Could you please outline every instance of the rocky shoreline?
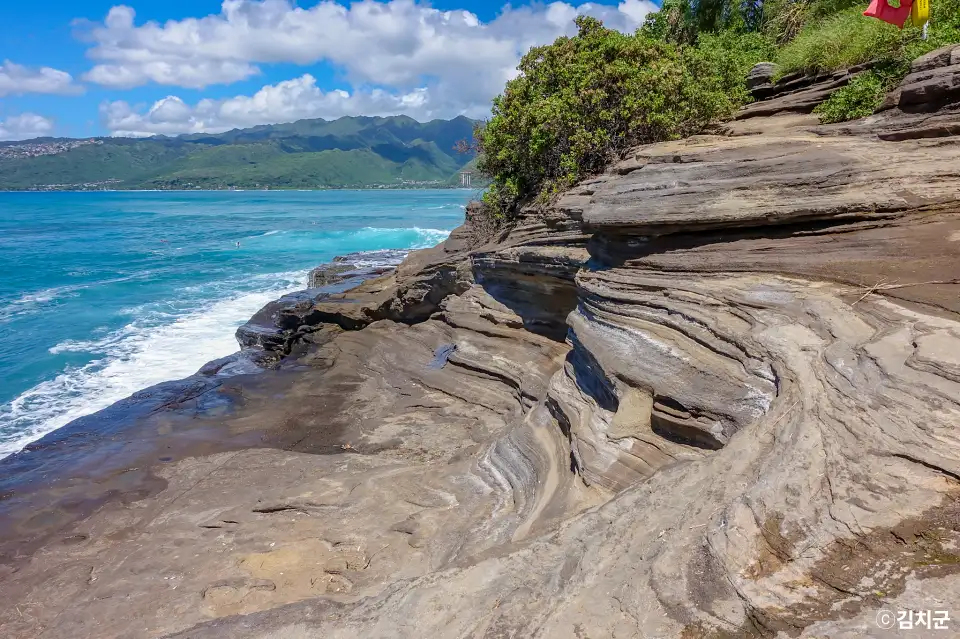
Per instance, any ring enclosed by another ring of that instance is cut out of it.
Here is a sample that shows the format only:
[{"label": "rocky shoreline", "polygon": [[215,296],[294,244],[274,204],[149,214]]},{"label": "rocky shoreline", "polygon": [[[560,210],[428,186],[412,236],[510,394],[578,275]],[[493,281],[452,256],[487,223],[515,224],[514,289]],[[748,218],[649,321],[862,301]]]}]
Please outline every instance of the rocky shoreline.
[{"label": "rocky shoreline", "polygon": [[[113,477],[144,463],[170,463],[179,454],[228,450],[258,443],[257,434],[235,440],[216,427],[194,429],[184,441],[178,438],[169,423],[152,433],[142,427],[141,420],[161,413],[172,422],[182,422],[198,414],[212,416],[225,415],[237,404],[228,384],[233,377],[249,378],[281,367],[285,330],[272,322],[306,302],[335,295],[395,269],[408,252],[399,250],[346,254],[309,272],[306,289],[291,293],[267,305],[237,331],[238,352],[206,363],[194,375],[145,388],[103,410],[77,420],[26,446],[23,451],[0,461],[4,471],[0,480],[0,517],[51,506],[56,513],[51,522],[54,531],[83,518],[114,497]],[[23,551],[41,545],[47,537],[37,536],[25,540],[0,534],[0,560],[10,566]],[[76,489],[76,496],[64,497],[64,486],[79,477],[106,484],[102,490]],[[157,482],[136,471],[137,481],[149,486]]]},{"label": "rocky shoreline", "polygon": [[59,440],[6,463],[6,479],[28,458],[27,480],[0,489],[1,635],[15,637],[527,637],[876,637],[877,610],[960,610],[960,177],[960,48],[925,55],[882,113],[858,122],[823,127],[808,112],[857,72],[774,84],[754,73],[758,100],[717,133],[637,148],[601,175],[577,185],[546,211],[526,210],[511,227],[489,231],[476,207],[441,246],[410,254],[399,267],[346,290],[305,293],[274,302],[237,333],[262,373],[236,361],[211,364],[190,387],[156,387],[141,409],[118,406],[70,425]]}]

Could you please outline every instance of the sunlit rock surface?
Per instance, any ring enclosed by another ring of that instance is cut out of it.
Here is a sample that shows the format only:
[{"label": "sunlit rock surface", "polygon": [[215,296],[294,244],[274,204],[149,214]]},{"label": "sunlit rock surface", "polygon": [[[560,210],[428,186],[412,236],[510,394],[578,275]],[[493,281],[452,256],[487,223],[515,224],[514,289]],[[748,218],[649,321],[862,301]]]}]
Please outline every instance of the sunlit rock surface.
[{"label": "sunlit rock surface", "polygon": [[[110,457],[93,482],[73,481],[19,492],[4,517],[3,636],[252,638],[355,637],[876,637],[878,609],[960,609],[960,140],[949,133],[960,117],[938,105],[938,138],[908,134],[930,123],[898,107],[858,123],[821,128],[814,117],[768,104],[748,111],[722,134],[636,148],[604,174],[576,186],[547,211],[525,211],[514,228],[482,230],[469,221],[442,246],[412,255],[398,270],[350,291],[302,303],[277,371],[233,378],[210,391],[230,400],[230,410],[211,415],[186,397],[132,423]],[[183,445],[198,433],[215,433],[224,448]],[[161,465],[145,441],[176,448]]]}]

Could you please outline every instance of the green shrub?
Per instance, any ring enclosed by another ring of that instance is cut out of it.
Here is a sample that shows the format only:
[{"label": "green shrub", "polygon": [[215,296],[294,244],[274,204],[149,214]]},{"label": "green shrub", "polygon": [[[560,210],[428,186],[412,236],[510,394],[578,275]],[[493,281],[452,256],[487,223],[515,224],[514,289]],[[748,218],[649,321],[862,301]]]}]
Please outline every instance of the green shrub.
[{"label": "green shrub", "polygon": [[859,74],[846,86],[836,91],[813,111],[820,116],[820,121],[825,124],[846,121],[868,116],[874,113],[882,103],[886,93],[896,87],[909,70],[909,62],[902,60],[879,62],[870,70]]},{"label": "green shrub", "polygon": [[867,0],[664,0],[661,10],[649,15],[642,28],[631,36],[607,29],[595,18],[577,18],[578,34],[529,51],[520,62],[519,74],[494,101],[491,119],[475,131],[478,171],[493,181],[484,198],[490,210],[502,218],[517,210],[521,202],[544,202],[586,176],[600,172],[631,146],[691,135],[728,116],[749,99],[743,77],[754,63],[764,60],[776,61],[779,76],[796,72],[814,74],[842,69],[870,61],[874,66],[817,108],[823,122],[836,122],[871,114],[882,101],[884,93],[901,80],[913,59],[942,45],[960,41],[960,0],[934,0],[928,39],[922,39],[920,30],[910,25],[902,29],[862,15]]},{"label": "green shrub", "polygon": [[873,114],[883,101],[887,88],[881,77],[872,71],[868,71],[857,76],[846,86],[836,91],[825,101],[818,105],[814,111],[820,116],[821,123],[835,123],[867,116]]},{"label": "green shrub", "polygon": [[698,47],[678,46],[650,36],[644,29],[630,36],[604,27],[596,18],[577,17],[578,35],[558,38],[553,44],[531,49],[521,60],[518,77],[508,82],[503,94],[494,99],[492,118],[475,133],[479,152],[478,169],[493,180],[484,200],[500,216],[511,213],[523,201],[536,200],[542,203],[582,178],[598,172],[629,147],[642,143],[673,139],[701,131],[712,122],[727,117],[748,98],[743,80],[751,65],[770,54],[770,48],[759,34],[740,35],[729,33],[702,35]]}]

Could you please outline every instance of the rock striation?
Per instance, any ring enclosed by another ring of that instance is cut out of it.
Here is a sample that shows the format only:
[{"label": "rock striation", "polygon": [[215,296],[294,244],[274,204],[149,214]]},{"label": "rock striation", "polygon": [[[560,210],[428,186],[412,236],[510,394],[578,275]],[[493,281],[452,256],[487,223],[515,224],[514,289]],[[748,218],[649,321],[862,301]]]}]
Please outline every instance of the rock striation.
[{"label": "rock striation", "polygon": [[[134,500],[103,496],[95,512],[61,520],[63,493],[22,492],[4,518],[4,636],[305,638],[309,637],[875,637],[877,610],[960,609],[960,173],[960,139],[950,133],[960,120],[948,101],[922,114],[899,105],[858,123],[820,127],[806,108],[831,90],[800,82],[759,102],[721,133],[635,148],[603,174],[574,187],[546,211],[526,210],[510,228],[482,227],[476,209],[442,246],[413,254],[396,270],[341,293],[302,297],[263,316],[290,323],[277,344],[245,332],[250,345],[279,353],[273,372],[232,377],[208,392],[230,399],[229,411],[199,410],[197,397],[177,400],[128,426],[134,433],[220,433],[234,448],[174,454],[159,467],[144,456],[97,481],[122,496],[124,481],[143,491]],[[949,68],[953,53],[938,51],[917,63],[916,73]],[[130,460],[145,445],[131,436],[114,454]],[[40,530],[47,540],[37,548],[16,541]],[[942,83],[939,72],[905,81]],[[151,468],[148,485],[128,468]],[[938,137],[922,134],[937,117]]]},{"label": "rock striation", "polygon": [[934,51],[919,58],[912,63],[910,73],[902,82],[900,88],[893,93],[896,98],[896,105],[902,109],[916,109],[926,111],[935,111],[946,105],[960,101],[960,45],[952,45]]}]

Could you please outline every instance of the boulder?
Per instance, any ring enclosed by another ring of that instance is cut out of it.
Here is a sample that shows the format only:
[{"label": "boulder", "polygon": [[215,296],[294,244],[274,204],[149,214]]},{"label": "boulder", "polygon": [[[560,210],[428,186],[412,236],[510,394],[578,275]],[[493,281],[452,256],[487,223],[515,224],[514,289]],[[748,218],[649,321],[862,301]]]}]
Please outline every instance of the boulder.
[{"label": "boulder", "polygon": [[354,270],[354,265],[347,263],[340,262],[321,265],[311,270],[308,275],[307,288],[318,288],[343,281],[347,276],[347,274]]},{"label": "boulder", "polygon": [[792,75],[781,78],[776,84],[762,85],[752,91],[755,102],[741,109],[736,115],[736,119],[743,119],[768,116],[786,112],[799,113],[810,113],[835,91],[847,85],[851,79],[864,70],[863,66],[818,76],[806,76]]},{"label": "boulder", "polygon": [[753,94],[755,99],[759,99],[763,92],[773,86],[773,79],[776,67],[774,63],[770,62],[759,62],[749,72],[746,79],[746,88]]},{"label": "boulder", "polygon": [[912,62],[910,70],[912,74],[932,69],[954,65],[960,63],[960,45],[952,44],[940,48],[921,56]]},{"label": "boulder", "polygon": [[960,45],[948,45],[920,57],[912,63],[910,72],[888,98],[885,104],[896,99],[896,103],[901,109],[911,111],[935,111],[946,105],[960,102]]}]

